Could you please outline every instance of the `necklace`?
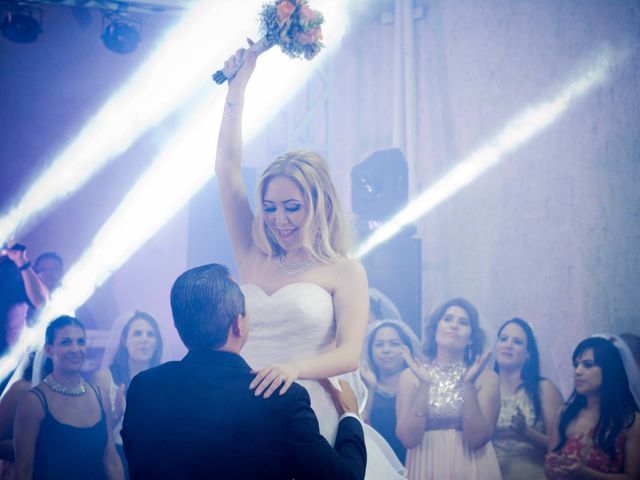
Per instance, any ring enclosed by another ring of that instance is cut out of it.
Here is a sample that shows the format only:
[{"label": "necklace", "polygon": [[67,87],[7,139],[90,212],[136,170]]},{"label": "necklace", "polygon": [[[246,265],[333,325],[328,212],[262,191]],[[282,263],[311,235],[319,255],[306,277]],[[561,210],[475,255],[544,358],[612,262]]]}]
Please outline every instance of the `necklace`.
[{"label": "necklace", "polygon": [[54,392],[69,396],[80,396],[86,392],[86,382],[81,378],[79,384],[72,387],[66,386],[58,382],[53,378],[51,373],[44,378],[43,382]]},{"label": "necklace", "polygon": [[275,257],[275,261],[277,266],[281,273],[288,277],[296,276],[301,274],[309,270],[315,265],[315,261],[310,259],[296,260],[292,260],[288,258],[284,254],[280,254]]}]

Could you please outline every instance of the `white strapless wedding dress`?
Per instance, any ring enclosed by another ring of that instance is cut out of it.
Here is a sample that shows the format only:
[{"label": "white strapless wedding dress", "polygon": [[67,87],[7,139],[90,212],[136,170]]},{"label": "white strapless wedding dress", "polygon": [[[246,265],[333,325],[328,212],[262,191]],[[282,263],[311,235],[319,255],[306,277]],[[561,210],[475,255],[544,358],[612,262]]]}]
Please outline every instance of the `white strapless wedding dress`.
[{"label": "white strapless wedding dress", "polygon": [[[250,329],[249,338],[242,350],[242,355],[253,369],[259,369],[270,363],[283,363],[312,356],[334,348],[336,329],[332,295],[316,284],[299,282],[286,285],[269,296],[259,285],[246,284],[241,287],[245,297]],[[366,479],[390,480],[404,478],[405,470],[386,441],[371,427],[365,425],[365,438],[367,450],[367,460]],[[309,392],[312,407],[318,418],[321,433],[333,445],[336,436],[338,415],[328,393],[316,381],[298,380]],[[348,381],[356,393],[362,410],[366,397],[366,389],[357,371],[334,377]]]}]

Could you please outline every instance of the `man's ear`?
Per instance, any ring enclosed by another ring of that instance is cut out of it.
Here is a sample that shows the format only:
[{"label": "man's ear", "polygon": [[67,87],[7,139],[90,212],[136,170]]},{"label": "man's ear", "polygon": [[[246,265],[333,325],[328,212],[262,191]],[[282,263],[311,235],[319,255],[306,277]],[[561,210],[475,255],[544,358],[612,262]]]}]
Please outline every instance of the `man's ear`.
[{"label": "man's ear", "polygon": [[246,336],[246,329],[245,320],[242,315],[238,314],[238,316],[234,320],[231,327],[233,335],[239,338]]}]

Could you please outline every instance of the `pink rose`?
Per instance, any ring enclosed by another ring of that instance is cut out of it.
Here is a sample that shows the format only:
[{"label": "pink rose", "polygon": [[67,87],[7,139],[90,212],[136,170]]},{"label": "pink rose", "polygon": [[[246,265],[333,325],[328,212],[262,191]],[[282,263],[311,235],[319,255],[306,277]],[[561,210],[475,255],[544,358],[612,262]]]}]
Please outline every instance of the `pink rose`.
[{"label": "pink rose", "polygon": [[279,20],[283,23],[287,22],[291,16],[296,7],[288,0],[284,0],[277,4],[277,13]]},{"label": "pink rose", "polygon": [[306,45],[314,43],[323,37],[319,25],[310,30],[305,32],[298,32],[296,35],[296,41],[302,45]]},{"label": "pink rose", "polygon": [[310,8],[308,4],[306,4],[301,7],[300,8],[299,12],[301,17],[307,20],[314,20],[316,17],[316,13]]}]

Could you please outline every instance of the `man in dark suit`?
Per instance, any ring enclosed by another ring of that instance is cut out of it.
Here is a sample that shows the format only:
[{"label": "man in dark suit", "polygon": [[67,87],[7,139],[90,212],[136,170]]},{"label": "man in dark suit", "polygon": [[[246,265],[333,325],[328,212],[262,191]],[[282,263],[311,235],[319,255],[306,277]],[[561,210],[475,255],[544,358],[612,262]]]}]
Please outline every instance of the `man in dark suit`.
[{"label": "man in dark suit", "polygon": [[171,293],[171,306],[176,329],[189,352],[180,362],[170,362],[138,374],[129,386],[122,435],[131,478],[174,479],[214,478],[219,479],[363,479],[365,474],[366,456],[362,426],[356,415],[357,405],[354,393],[346,383],[341,382],[341,391],[324,382],[341,416],[334,448],[321,436],[307,391],[296,383],[283,395],[257,397],[248,387],[254,377],[249,366],[239,354],[249,334],[249,320],[245,313],[244,296],[224,266],[213,264],[195,268],[184,273],[174,283]]}]

